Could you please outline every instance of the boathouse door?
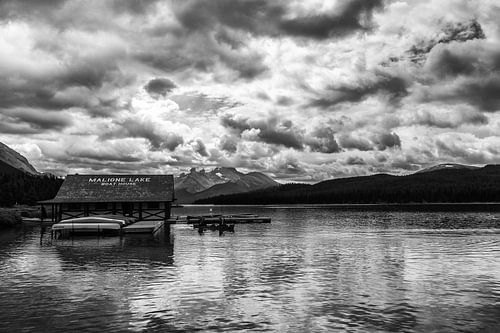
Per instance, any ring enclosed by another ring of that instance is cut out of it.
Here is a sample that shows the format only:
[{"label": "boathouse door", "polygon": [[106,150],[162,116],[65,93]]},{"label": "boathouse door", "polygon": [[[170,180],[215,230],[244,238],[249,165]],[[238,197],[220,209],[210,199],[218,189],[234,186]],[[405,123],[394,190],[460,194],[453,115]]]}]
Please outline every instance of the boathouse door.
[{"label": "boathouse door", "polygon": [[126,216],[133,216],[133,212],[134,204],[129,202],[127,202],[122,204],[123,210],[123,215]]}]

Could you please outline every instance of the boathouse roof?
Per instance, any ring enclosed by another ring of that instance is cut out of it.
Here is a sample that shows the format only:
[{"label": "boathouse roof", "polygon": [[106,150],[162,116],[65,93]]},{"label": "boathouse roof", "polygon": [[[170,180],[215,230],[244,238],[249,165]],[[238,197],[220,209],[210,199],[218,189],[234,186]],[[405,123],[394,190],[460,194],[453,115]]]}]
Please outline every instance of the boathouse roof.
[{"label": "boathouse roof", "polygon": [[55,198],[40,203],[62,203],[119,202],[170,202],[174,200],[174,181],[172,175],[67,175]]}]

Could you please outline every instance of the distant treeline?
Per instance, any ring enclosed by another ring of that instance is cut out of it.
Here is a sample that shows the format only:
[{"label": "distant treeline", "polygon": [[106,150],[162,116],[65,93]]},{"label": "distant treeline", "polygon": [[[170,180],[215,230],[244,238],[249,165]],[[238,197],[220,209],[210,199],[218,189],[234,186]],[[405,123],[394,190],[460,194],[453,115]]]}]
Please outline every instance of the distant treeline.
[{"label": "distant treeline", "polygon": [[384,174],[370,176],[339,179],[324,181],[313,185],[301,184],[289,184],[257,191],[230,195],[226,195],[195,201],[200,204],[341,204],[409,203],[476,202],[500,202],[500,166],[494,165],[488,165],[482,168],[473,170],[464,169],[456,170],[441,170],[404,176],[395,176]]},{"label": "distant treeline", "polygon": [[26,204],[31,205],[36,204],[37,201],[52,199],[57,193],[63,181],[63,179],[50,175],[33,175],[21,172],[14,173],[0,173],[0,206],[8,207],[16,204]]}]

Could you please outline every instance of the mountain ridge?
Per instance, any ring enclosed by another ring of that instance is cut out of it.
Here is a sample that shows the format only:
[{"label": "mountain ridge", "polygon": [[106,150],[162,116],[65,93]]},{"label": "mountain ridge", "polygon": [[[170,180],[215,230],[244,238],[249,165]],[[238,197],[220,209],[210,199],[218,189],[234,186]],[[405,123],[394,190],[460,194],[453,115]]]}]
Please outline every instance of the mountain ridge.
[{"label": "mountain ridge", "polygon": [[271,178],[263,173],[257,172],[243,173],[231,167],[217,167],[208,172],[203,169],[199,170],[192,168],[188,174],[183,173],[174,179],[174,185],[177,199],[179,203],[191,203],[194,201],[216,195],[232,194],[251,191],[280,185]]},{"label": "mountain ridge", "polygon": [[29,162],[26,157],[25,157],[15,150],[0,142],[0,172],[8,173],[23,172],[33,175],[41,175]]}]

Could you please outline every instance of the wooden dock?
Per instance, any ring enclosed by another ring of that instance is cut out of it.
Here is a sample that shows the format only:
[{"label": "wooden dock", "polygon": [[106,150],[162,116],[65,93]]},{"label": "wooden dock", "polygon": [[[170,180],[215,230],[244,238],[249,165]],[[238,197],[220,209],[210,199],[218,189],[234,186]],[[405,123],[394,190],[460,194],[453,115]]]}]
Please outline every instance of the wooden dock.
[{"label": "wooden dock", "polygon": [[225,217],[224,220],[227,223],[243,224],[246,223],[271,223],[271,218],[269,217]]},{"label": "wooden dock", "polygon": [[237,224],[252,223],[271,223],[271,217],[263,217],[251,214],[240,214],[238,215],[225,215],[203,216],[187,216],[186,220],[188,224],[200,223],[211,224],[215,224],[224,222],[225,223]]},{"label": "wooden dock", "polygon": [[154,233],[164,225],[164,221],[158,220],[156,221],[142,221],[136,222],[130,225],[123,227],[122,230],[125,233]]}]

